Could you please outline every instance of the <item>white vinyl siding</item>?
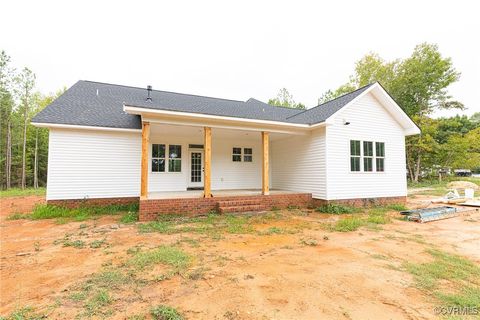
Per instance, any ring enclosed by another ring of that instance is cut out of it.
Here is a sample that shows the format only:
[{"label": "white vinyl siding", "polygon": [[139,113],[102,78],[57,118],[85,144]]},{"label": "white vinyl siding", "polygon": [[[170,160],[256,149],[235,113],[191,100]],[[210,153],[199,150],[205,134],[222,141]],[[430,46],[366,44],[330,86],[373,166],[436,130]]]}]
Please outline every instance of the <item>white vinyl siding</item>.
[{"label": "white vinyl siding", "polygon": [[270,142],[271,147],[270,162],[271,166],[272,188],[301,192],[306,192],[311,193],[314,198],[324,199],[326,196],[326,165],[325,142],[325,129],[322,128],[311,131],[308,135],[302,135],[294,136]]},{"label": "white vinyl siding", "polygon": [[125,197],[139,196],[140,183],[141,133],[128,133],[104,131],[84,130],[50,129],[49,140],[47,200],[96,198]]},{"label": "white vinyl siding", "polygon": [[[335,117],[334,123],[326,128],[327,150],[327,163],[328,171],[327,200],[341,199],[406,196],[405,142],[404,133],[402,128],[396,121],[371,94],[367,94],[356,102],[340,111]],[[373,172],[364,172],[364,164],[362,159],[362,170],[358,172],[351,172],[350,140],[356,140],[363,141],[369,141],[373,141]],[[375,145],[376,141],[384,143],[385,151],[385,172],[375,172]],[[350,122],[349,126],[344,124],[345,121]]]}]

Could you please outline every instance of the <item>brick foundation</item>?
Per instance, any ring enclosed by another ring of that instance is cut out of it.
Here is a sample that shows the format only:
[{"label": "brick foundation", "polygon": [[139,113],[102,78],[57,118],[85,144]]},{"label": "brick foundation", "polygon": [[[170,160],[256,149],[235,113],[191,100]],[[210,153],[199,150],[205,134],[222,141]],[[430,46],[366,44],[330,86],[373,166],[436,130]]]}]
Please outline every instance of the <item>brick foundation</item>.
[{"label": "brick foundation", "polygon": [[97,206],[120,205],[127,205],[132,204],[139,203],[139,197],[121,197],[119,198],[100,198],[78,199],[54,200],[47,200],[47,204],[65,207],[68,208],[76,208],[84,206],[91,207]]},{"label": "brick foundation", "polygon": [[380,205],[397,204],[406,204],[407,196],[398,196],[396,197],[388,197],[366,198],[350,199],[330,200],[316,199],[312,199],[312,205],[315,207],[331,203],[359,207],[367,207]]},{"label": "brick foundation", "polygon": [[296,206],[304,208],[311,205],[312,197],[311,193],[294,193],[290,194],[263,195],[253,196],[238,196],[206,198],[193,198],[171,199],[145,199],[140,200],[139,221],[148,221],[155,220],[159,214],[176,214],[195,215],[204,214],[218,210],[218,202],[225,201],[230,201],[234,200],[237,204],[247,203],[253,200],[258,201],[265,210],[269,210],[275,207],[281,209],[290,206]]}]

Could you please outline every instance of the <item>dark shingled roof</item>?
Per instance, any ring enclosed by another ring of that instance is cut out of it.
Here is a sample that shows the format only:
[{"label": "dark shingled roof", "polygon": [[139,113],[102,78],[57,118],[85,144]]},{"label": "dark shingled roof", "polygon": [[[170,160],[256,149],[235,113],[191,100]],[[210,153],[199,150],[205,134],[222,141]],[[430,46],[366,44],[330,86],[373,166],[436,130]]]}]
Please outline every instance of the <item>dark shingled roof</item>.
[{"label": "dark shingled roof", "polygon": [[146,100],[147,92],[145,88],[132,87],[88,81],[78,81],[62,95],[34,117],[31,122],[120,128],[141,129],[141,121],[139,116],[127,114],[123,110],[123,105],[133,106],[151,109],[194,113],[260,120],[266,120],[302,124],[311,124],[323,122],[329,117],[369,87],[369,85],[308,110],[303,110],[272,106],[252,98],[246,101],[231,100],[154,90],[151,93],[151,101]]}]

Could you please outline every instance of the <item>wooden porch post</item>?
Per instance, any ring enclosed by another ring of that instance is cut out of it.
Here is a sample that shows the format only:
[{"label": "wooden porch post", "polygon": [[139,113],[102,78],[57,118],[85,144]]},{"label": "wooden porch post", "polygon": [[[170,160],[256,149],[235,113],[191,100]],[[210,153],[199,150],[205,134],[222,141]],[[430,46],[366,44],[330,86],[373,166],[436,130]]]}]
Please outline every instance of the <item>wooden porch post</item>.
[{"label": "wooden porch post", "polygon": [[141,158],[141,190],[140,194],[141,198],[147,198],[148,194],[148,150],[150,130],[150,122],[142,122],[142,146],[141,153],[142,151]]},{"label": "wooden porch post", "polygon": [[262,151],[263,156],[262,167],[262,195],[268,195],[269,193],[269,133],[267,132],[262,131],[262,145],[263,153]]},{"label": "wooden porch post", "polygon": [[212,197],[211,190],[211,128],[209,127],[204,127],[204,197],[207,198]]}]

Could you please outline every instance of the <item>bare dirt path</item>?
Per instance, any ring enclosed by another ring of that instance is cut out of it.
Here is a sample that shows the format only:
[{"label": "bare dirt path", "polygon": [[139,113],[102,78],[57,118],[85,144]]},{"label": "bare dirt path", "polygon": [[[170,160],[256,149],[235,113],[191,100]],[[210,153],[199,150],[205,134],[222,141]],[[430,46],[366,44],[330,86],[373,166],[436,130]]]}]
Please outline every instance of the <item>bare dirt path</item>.
[{"label": "bare dirt path", "polygon": [[3,220],[11,214],[18,213],[26,213],[31,212],[35,205],[45,203],[45,196],[33,195],[29,196],[8,197],[0,198],[0,220]]},{"label": "bare dirt path", "polygon": [[[1,258],[0,262],[1,292],[0,314],[5,315],[17,308],[28,305],[41,309],[54,319],[72,318],[79,314],[81,307],[68,299],[71,288],[108,266],[118,266],[130,256],[128,251],[140,246],[144,250],[162,245],[176,245],[195,257],[195,267],[203,269],[202,277],[195,280],[180,276],[143,285],[131,292],[114,293],[115,311],[110,318],[123,319],[135,314],[148,314],[151,306],[162,304],[173,306],[184,314],[187,319],[379,319],[426,319],[435,318],[433,310],[436,302],[423,292],[415,288],[412,277],[400,268],[403,261],[427,261],[425,249],[432,245],[467,257],[480,264],[480,213],[424,224],[396,220],[379,230],[362,229],[353,232],[343,233],[326,231],[321,225],[328,218],[321,214],[311,213],[305,217],[297,216],[285,221],[269,221],[258,227],[265,229],[270,227],[287,228],[308,225],[299,232],[278,234],[225,234],[219,239],[186,232],[179,234],[139,233],[136,225],[118,225],[118,217],[112,216],[84,222],[75,222],[59,225],[52,220],[17,220],[1,221]],[[67,235],[85,242],[85,248],[63,247],[60,242]],[[95,249],[89,246],[94,240],[103,241],[107,244]],[[160,266],[145,271],[161,274],[164,270]],[[306,245],[304,239],[314,239],[317,245]]]}]

